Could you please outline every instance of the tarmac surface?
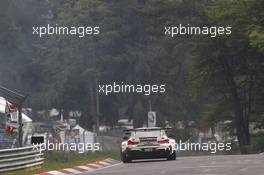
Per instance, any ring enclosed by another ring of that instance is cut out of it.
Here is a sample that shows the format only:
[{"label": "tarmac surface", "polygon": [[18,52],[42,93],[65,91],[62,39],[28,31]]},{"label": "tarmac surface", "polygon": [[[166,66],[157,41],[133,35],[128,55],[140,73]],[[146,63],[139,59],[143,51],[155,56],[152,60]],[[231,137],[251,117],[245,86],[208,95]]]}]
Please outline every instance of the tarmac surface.
[{"label": "tarmac surface", "polygon": [[91,172],[82,174],[83,175],[87,174],[88,175],[264,175],[264,157],[263,152],[262,154],[246,155],[225,155],[217,156],[219,155],[209,156],[183,157],[177,157],[177,160],[173,161],[159,160],[148,160],[134,161],[130,163],[125,164],[121,163],[114,166]]}]

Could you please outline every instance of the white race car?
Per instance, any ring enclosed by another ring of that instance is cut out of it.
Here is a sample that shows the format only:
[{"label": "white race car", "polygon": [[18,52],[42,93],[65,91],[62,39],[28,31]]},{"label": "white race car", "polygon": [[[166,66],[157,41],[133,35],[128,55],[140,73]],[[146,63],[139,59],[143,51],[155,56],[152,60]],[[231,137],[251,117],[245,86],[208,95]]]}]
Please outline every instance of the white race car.
[{"label": "white race car", "polygon": [[121,158],[124,163],[126,163],[130,162],[135,159],[146,159],[165,158],[168,160],[175,160],[176,158],[175,140],[170,138],[166,135],[166,130],[169,128],[152,127],[150,128],[141,128],[124,130],[125,136],[124,135],[124,140],[121,144]]}]

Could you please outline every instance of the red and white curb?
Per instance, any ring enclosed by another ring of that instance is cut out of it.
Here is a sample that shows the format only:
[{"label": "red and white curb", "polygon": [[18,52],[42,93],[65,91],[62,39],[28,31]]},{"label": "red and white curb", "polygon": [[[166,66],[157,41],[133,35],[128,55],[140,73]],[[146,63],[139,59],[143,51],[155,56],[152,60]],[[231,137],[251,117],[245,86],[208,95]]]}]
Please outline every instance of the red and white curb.
[{"label": "red and white curb", "polygon": [[64,175],[77,174],[90,172],[101,169],[117,165],[121,164],[121,162],[113,159],[104,159],[106,160],[96,162],[94,163],[90,163],[85,165],[73,167],[74,168],[69,168],[53,171],[46,172],[38,174],[39,175]]}]

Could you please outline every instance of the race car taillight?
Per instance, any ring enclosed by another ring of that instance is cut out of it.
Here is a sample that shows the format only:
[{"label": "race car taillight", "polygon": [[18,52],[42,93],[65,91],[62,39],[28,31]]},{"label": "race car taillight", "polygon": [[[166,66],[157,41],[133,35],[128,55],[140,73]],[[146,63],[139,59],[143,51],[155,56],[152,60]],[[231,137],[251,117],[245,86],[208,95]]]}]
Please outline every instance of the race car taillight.
[{"label": "race car taillight", "polygon": [[159,140],[158,143],[161,144],[168,144],[169,143],[169,139],[165,139],[163,140]]},{"label": "race car taillight", "polygon": [[140,143],[137,141],[128,140],[127,144],[128,142],[128,145],[136,145]]}]

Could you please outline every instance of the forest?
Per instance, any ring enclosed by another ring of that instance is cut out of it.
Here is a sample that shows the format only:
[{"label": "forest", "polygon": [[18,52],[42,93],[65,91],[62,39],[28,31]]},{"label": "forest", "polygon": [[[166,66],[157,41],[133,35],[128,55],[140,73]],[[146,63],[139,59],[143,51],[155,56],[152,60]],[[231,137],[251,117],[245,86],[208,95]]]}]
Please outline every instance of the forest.
[{"label": "forest", "polygon": [[[0,85],[26,93],[28,97],[24,106],[31,108],[35,111],[56,108],[65,111],[79,110],[83,112],[79,122],[84,128],[90,128],[95,124],[115,125],[117,120],[125,116],[134,121],[134,126],[139,127],[146,122],[146,116],[149,109],[149,101],[151,101],[153,110],[157,112],[159,125],[163,125],[165,121],[169,121],[172,126],[178,121],[183,121],[187,128],[189,121],[194,121],[201,127],[211,127],[220,121],[231,120],[242,152],[246,152],[245,148],[251,144],[250,123],[255,123],[255,128],[264,129],[264,123],[264,0],[202,0],[198,1],[186,0],[77,0],[48,0],[44,1],[26,0],[1,0],[0,5]],[[98,84],[109,84],[113,82],[135,84],[166,84],[166,93],[146,95],[129,93],[104,95],[98,93]],[[100,34],[87,37],[53,35],[40,37],[32,34],[32,27],[51,25],[74,26],[100,26]],[[225,26],[232,27],[232,34],[213,37],[202,35],[185,35],[171,37],[164,35],[166,26],[176,26],[180,24],[198,26]]]}]

